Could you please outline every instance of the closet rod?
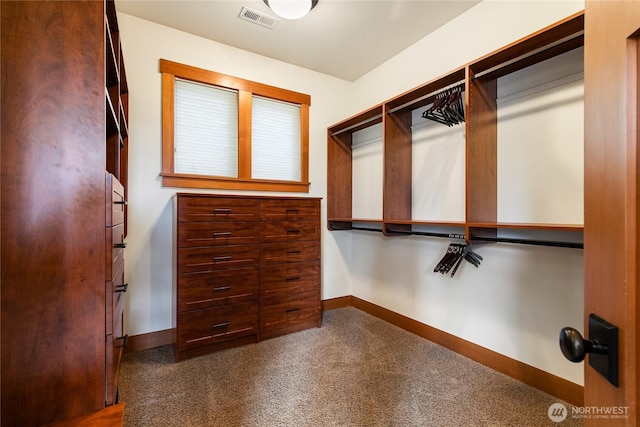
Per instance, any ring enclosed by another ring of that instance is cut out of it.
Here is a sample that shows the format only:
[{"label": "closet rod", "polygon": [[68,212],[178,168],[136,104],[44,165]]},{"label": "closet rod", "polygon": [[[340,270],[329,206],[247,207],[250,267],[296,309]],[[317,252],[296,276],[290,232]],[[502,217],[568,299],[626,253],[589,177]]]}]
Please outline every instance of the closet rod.
[{"label": "closet rod", "polygon": [[390,231],[393,233],[407,235],[416,235],[421,236],[436,237],[440,237],[449,238],[451,235],[451,233],[444,233],[430,232],[408,231],[392,231],[394,230]]},{"label": "closet rod", "polygon": [[357,123],[335,132],[332,132],[331,135],[332,137],[348,131],[357,127],[359,127],[370,122],[380,119],[382,116],[382,114],[378,114],[378,115]]},{"label": "closet rod", "polygon": [[369,231],[378,232],[383,232],[381,231],[383,230],[379,229],[364,227],[352,227],[351,230]]},{"label": "closet rod", "polygon": [[517,238],[495,237],[480,237],[471,235],[471,241],[481,241],[496,242],[511,243],[522,244],[535,245],[548,246],[569,248],[584,249],[584,243],[572,242],[544,241],[542,240],[519,239]]},{"label": "closet rod", "polygon": [[[571,248],[580,249],[584,249],[584,243],[570,242],[549,241],[499,237],[480,237],[472,235],[470,241],[480,241],[495,242],[508,243],[523,244],[545,246]],[[415,231],[396,231],[390,230],[391,233],[403,235],[411,235],[450,238],[452,233],[423,232]],[[363,227],[352,227],[351,230],[382,232],[382,230],[373,228]]]},{"label": "closet rod", "polygon": [[454,83],[433,91],[427,94],[420,97],[407,102],[399,106],[393,108],[387,111],[387,114],[390,114],[394,112],[421,101],[428,98],[436,95],[441,92],[447,88],[454,87],[465,83],[467,79],[463,79]]},{"label": "closet rod", "polygon": [[483,71],[473,75],[472,79],[477,79],[483,76],[491,73],[502,68],[513,64],[517,62],[528,58],[542,52],[578,38],[584,35],[584,30],[575,33],[570,35],[544,46],[524,54]]},{"label": "closet rod", "polygon": [[[414,235],[434,237],[439,237],[450,238],[452,233],[423,232],[413,231],[389,230],[389,233],[400,235]],[[352,230],[360,230],[369,231],[382,232],[381,229],[368,228],[364,227],[352,227]]]}]

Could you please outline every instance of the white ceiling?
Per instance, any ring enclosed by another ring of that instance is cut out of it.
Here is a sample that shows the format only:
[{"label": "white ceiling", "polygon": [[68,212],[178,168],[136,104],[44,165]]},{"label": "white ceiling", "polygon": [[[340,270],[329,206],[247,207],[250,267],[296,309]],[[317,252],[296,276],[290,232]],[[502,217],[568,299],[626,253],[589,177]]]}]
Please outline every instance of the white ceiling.
[{"label": "white ceiling", "polygon": [[350,81],[357,79],[476,4],[480,1],[454,0],[320,0],[315,8],[304,18],[297,20],[280,19],[271,29],[238,18],[243,5],[269,16],[277,16],[260,0],[115,0],[118,11],[245,50]]}]

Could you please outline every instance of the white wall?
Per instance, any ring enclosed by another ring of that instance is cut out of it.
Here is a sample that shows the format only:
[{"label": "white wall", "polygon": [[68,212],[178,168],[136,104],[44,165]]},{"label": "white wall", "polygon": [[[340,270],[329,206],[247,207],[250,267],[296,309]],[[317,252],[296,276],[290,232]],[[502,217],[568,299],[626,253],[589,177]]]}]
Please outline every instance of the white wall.
[{"label": "white wall", "polygon": [[[352,294],[472,342],[579,384],[583,384],[583,365],[567,362],[558,349],[558,333],[563,326],[583,324],[583,259],[582,250],[509,244],[490,244],[473,247],[485,258],[478,269],[465,261],[453,278],[434,273],[433,269],[445,252],[449,242],[445,239],[418,237],[385,237],[378,234],[353,231],[351,245]],[[584,3],[567,1],[490,1],[486,0],[366,75],[356,82],[356,97],[360,111],[446,73],[582,9]],[[499,183],[500,201],[499,219],[514,217],[514,203],[522,208],[521,198],[516,200],[518,186],[509,186],[510,176]],[[447,179],[437,183],[452,191],[451,212],[445,213],[449,220],[463,220],[458,200],[461,193],[460,179]],[[582,211],[581,201],[552,200],[548,203],[569,206],[569,219],[554,222],[580,222]],[[420,200],[414,185],[414,211],[434,212],[424,207],[428,200]],[[582,123],[573,120],[572,130],[582,131]],[[439,149],[442,141],[437,138],[431,142],[432,149]],[[540,212],[557,211],[567,214],[567,209],[556,209],[552,206]],[[414,156],[426,155],[414,144]],[[577,151],[576,156],[580,171],[582,151]],[[434,176],[427,173],[417,185]],[[458,144],[453,147],[453,155],[460,152]],[[446,172],[455,173],[456,168],[453,164]],[[536,173],[545,175],[545,168],[538,168]],[[504,157],[512,154],[503,149],[500,154]],[[529,183],[535,183],[538,177],[532,176]],[[437,213],[431,219],[444,219]],[[522,221],[532,219],[523,215]],[[503,177],[507,171],[503,164]]]},{"label": "white wall", "polygon": [[[158,71],[159,58],[163,58],[258,82],[309,94],[311,98],[310,116],[309,171],[311,186],[308,196],[322,197],[322,222],[326,225],[326,127],[341,120],[353,109],[347,96],[353,85],[348,82],[217,43],[128,15],[120,13],[118,17],[130,94],[129,99],[129,180],[128,231],[125,267],[126,281],[130,284],[125,309],[125,329],[127,334],[136,335],[171,328],[172,244],[172,195],[178,192],[207,192],[207,190],[189,190],[163,187],[159,175],[161,168],[161,75]],[[322,298],[326,299],[350,294],[350,277],[348,269],[350,255],[348,234],[328,238],[329,232],[323,226],[323,279]],[[258,192],[245,192],[242,194],[261,194]]]},{"label": "white wall", "polygon": [[[161,167],[160,76],[158,72],[158,59],[163,58],[309,94],[312,100],[310,115],[310,196],[323,196],[323,230],[326,223],[326,128],[343,119],[443,74],[487,53],[582,9],[582,1],[485,1],[355,82],[346,82],[196,37],[123,14],[118,15],[130,92],[130,139],[129,230],[126,269],[127,281],[131,284],[125,310],[125,332],[134,335],[171,328],[171,197],[178,189],[162,187],[158,174]],[[503,244],[484,245],[476,250],[485,258],[479,269],[464,264],[454,278],[433,273],[433,268],[448,246],[446,240],[420,237],[384,237],[379,234],[355,231],[327,232],[323,234],[322,299],[351,294],[577,383],[582,383],[582,365],[568,363],[558,351],[557,338],[561,326],[582,324],[583,289],[582,253],[578,250]]]}]

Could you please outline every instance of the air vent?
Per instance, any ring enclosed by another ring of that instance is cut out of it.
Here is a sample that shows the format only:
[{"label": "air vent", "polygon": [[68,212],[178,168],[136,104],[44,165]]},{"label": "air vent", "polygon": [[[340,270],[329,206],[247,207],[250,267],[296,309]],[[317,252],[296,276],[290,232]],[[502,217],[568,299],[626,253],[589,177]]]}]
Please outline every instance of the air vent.
[{"label": "air vent", "polygon": [[255,23],[264,27],[272,29],[274,25],[278,20],[278,18],[273,17],[245,6],[243,6],[238,17],[241,19]]}]

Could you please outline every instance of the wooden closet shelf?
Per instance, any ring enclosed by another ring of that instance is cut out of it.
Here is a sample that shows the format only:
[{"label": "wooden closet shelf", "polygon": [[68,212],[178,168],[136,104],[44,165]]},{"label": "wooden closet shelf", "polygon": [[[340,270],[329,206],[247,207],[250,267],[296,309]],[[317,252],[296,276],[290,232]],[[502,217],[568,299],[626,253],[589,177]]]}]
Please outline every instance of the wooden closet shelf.
[{"label": "wooden closet shelf", "polygon": [[341,133],[349,131],[351,133],[358,131],[376,124],[382,123],[383,109],[382,110],[383,105],[379,104],[366,111],[353,116],[338,123],[329,128],[330,132],[330,136],[335,136]]},{"label": "wooden closet shelf", "polygon": [[467,225],[471,228],[497,229],[512,229],[535,230],[564,231],[575,231],[579,232],[584,230],[584,225],[574,224],[562,224],[540,223],[502,223],[498,222],[496,223],[470,223]]},{"label": "wooden closet shelf", "polygon": [[[515,243],[566,245],[577,248],[581,243],[583,226],[578,224],[563,224],[498,222],[498,78],[582,47],[584,43],[584,12],[579,12],[410,90],[333,125],[328,128],[327,204],[328,230],[361,230],[381,232],[388,236],[417,235],[447,237],[452,232],[466,235],[467,240],[477,237],[489,241],[509,241]],[[412,193],[416,184],[412,169],[413,155],[412,122],[417,109],[432,103],[437,92],[462,84],[465,88],[465,207],[465,221],[429,221],[413,219],[414,203]],[[351,218],[353,205],[353,139],[356,132],[370,128],[382,123],[381,137],[383,141],[382,164],[382,219]]]},{"label": "wooden closet shelf", "polygon": [[464,67],[437,78],[397,96],[389,100],[385,103],[385,107],[388,113],[394,112],[400,109],[408,108],[415,109],[432,103],[436,92],[440,91],[444,88],[454,86],[465,82],[466,72],[465,66]]}]

